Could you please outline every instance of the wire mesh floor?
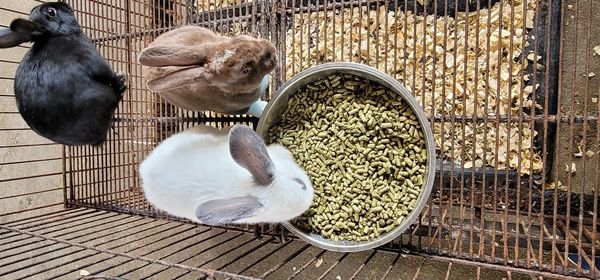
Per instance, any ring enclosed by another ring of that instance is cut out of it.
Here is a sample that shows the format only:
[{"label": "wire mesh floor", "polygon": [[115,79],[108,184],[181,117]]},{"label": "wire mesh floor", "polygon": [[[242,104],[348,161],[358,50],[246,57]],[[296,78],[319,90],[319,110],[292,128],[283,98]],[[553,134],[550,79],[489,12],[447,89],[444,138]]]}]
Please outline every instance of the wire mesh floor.
[{"label": "wire mesh floor", "polygon": [[[498,265],[504,264],[501,260],[486,259],[484,255],[492,255],[491,250],[501,251],[505,250],[509,256],[507,264],[528,268],[528,264],[521,260],[515,261],[515,254],[519,254],[520,258],[529,260],[532,265],[546,264],[551,263],[552,253],[537,253],[541,250],[550,251],[553,245],[562,248],[570,245],[570,251],[578,251],[574,244],[582,244],[580,252],[584,260],[591,264],[591,251],[595,240],[600,240],[600,233],[596,231],[588,224],[582,225],[582,237],[576,228],[566,226],[564,221],[558,220],[554,229],[552,221],[547,219],[540,223],[539,215],[530,216],[500,215],[495,219],[488,213],[479,208],[468,209],[462,210],[456,206],[452,208],[442,205],[441,207],[435,206],[424,209],[420,223],[413,224],[408,231],[392,242],[381,247],[382,250],[397,251],[401,248],[409,248],[420,251],[425,247],[434,249],[424,253],[433,254],[446,254],[446,257],[461,257],[467,260],[489,262]],[[93,203],[97,209],[147,216],[160,219],[177,219],[153,208],[144,198],[142,192],[133,190],[122,198],[104,199],[104,204]],[[267,227],[255,228],[251,226],[241,227],[231,225],[230,230],[253,232],[271,236],[281,236],[281,227]],[[89,201],[80,201],[73,200],[68,203],[84,208]],[[463,254],[443,252],[444,247],[455,248],[455,251],[462,250]],[[527,238],[533,236],[544,236],[540,241],[527,242]],[[456,217],[450,223],[444,224],[439,221],[447,220],[448,216]],[[503,237],[498,233],[500,229],[506,229],[507,233]],[[556,254],[562,263],[567,262],[561,254]],[[550,270],[547,264],[543,269]],[[578,222],[572,218],[571,223]],[[472,244],[467,240],[475,240]],[[517,248],[517,243],[522,245]]]},{"label": "wire mesh floor", "polygon": [[450,261],[439,257],[427,257],[376,250],[350,254],[325,251],[296,240],[281,241],[277,238],[267,236],[259,238],[253,234],[186,223],[83,208],[77,208],[47,214],[43,216],[13,221],[0,225],[0,279],[78,279],[82,270],[89,272],[88,278],[133,279],[353,279],[555,279],[523,271],[510,271],[487,265],[483,267],[467,265],[457,260]]}]

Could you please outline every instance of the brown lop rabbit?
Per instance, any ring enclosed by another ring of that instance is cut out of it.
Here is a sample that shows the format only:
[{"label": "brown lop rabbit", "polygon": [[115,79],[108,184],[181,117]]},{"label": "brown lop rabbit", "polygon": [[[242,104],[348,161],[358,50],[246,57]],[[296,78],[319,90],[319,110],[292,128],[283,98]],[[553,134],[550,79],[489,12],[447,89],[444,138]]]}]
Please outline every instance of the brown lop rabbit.
[{"label": "brown lop rabbit", "polygon": [[143,71],[147,80],[147,88],[161,95],[167,102],[187,110],[201,111],[208,110],[220,113],[235,114],[248,113],[251,105],[260,99],[268,87],[269,73],[276,67],[276,50],[272,43],[264,39],[259,39],[244,35],[233,38],[219,35],[205,28],[197,26],[183,26],[165,33],[156,38],[147,48],[143,49],[139,55],[138,60],[143,66]]}]

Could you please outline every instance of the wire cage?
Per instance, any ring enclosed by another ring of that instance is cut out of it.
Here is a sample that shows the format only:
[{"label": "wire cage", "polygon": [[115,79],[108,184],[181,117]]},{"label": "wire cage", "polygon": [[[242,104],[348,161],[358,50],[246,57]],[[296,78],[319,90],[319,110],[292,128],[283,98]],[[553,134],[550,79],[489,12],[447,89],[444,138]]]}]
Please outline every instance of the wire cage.
[{"label": "wire cage", "polygon": [[[151,207],[144,199],[138,175],[138,165],[158,143],[176,132],[201,123],[219,127],[240,123],[257,125],[256,118],[177,109],[146,89],[137,54],[161,33],[186,24],[200,25],[227,35],[249,34],[271,40],[278,49],[278,65],[272,75],[267,101],[285,81],[306,68],[330,61],[351,61],[373,66],[396,78],[415,95],[427,114],[434,131],[439,165],[432,195],[418,222],[399,238],[377,250],[394,253],[389,262],[408,251],[457,263],[504,266],[508,269],[557,279],[565,276],[598,278],[600,238],[598,231],[599,143],[600,132],[597,128],[600,62],[599,1],[590,0],[261,0],[68,0],[84,30],[115,69],[128,73],[128,88],[115,116],[115,124],[103,147],[64,147],[41,138],[27,128],[15,109],[11,83],[19,60],[29,47],[24,45],[12,50],[0,50],[0,75],[2,108],[0,123],[0,171],[0,241],[25,234],[57,245],[74,246],[84,253],[96,247],[69,242],[75,230],[52,237],[39,233],[60,231],[69,226],[92,232],[105,224],[114,226],[117,234],[131,230],[142,232],[150,227],[162,227],[170,234],[212,235],[214,230],[226,232],[218,242],[238,242],[255,250],[271,250],[269,245],[255,245],[241,236],[245,233],[285,244],[298,249],[266,273],[291,265],[302,250],[312,250],[276,225],[212,228],[182,222]],[[0,24],[5,28],[12,18],[26,16],[30,8],[44,1],[0,1],[0,11],[5,14]],[[281,278],[312,279],[298,263],[298,271]],[[169,269],[179,269],[201,274],[207,272],[194,266],[172,265]],[[128,253],[104,248],[100,253],[133,259]],[[161,266],[161,258],[141,257],[151,265]],[[322,252],[317,255],[335,263],[334,253]],[[345,278],[374,279],[358,272]],[[235,256],[222,260],[229,265],[243,257]],[[366,255],[364,264],[380,255]],[[157,268],[163,278],[172,277]],[[390,277],[392,268],[381,278]],[[477,278],[487,279],[478,271]]]}]

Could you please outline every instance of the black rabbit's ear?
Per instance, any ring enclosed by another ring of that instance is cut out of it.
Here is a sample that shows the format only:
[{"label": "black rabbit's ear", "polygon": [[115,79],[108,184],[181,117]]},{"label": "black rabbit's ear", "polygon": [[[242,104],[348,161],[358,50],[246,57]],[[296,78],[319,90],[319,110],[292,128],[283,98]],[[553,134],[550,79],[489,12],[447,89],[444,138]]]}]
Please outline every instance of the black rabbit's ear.
[{"label": "black rabbit's ear", "polygon": [[36,23],[23,19],[16,19],[11,23],[10,28],[2,31],[0,31],[0,48],[9,48],[17,46],[22,43],[33,41],[34,37],[40,36],[44,34],[44,29]]},{"label": "black rabbit's ear", "polygon": [[22,19],[16,19],[11,22],[10,29],[15,32],[25,34],[27,34],[32,38],[43,35],[45,32],[47,30],[40,25],[34,22],[28,20]]}]

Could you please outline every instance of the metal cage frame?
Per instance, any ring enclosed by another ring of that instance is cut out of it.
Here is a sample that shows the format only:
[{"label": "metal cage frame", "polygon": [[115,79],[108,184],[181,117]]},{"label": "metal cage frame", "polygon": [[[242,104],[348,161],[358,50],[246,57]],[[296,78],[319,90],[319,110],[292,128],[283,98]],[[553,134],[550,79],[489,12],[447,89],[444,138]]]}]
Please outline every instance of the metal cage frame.
[{"label": "metal cage frame", "polygon": [[[38,233],[17,228],[20,215],[62,206],[74,211],[90,208],[187,223],[154,209],[143,199],[136,167],[155,145],[174,133],[199,123],[221,127],[240,122],[256,126],[259,120],[245,115],[231,116],[207,112],[190,112],[174,107],[146,89],[136,54],[159,34],[185,24],[199,25],[227,34],[243,33],[267,38],[276,45],[279,59],[266,100],[293,74],[324,61],[354,61],[378,67],[415,90],[432,124],[441,127],[441,135],[460,135],[449,144],[447,138],[439,138],[441,155],[432,195],[419,220],[398,239],[378,249],[398,254],[408,251],[458,263],[474,263],[481,266],[504,266],[509,270],[519,272],[531,271],[546,277],[576,276],[599,278],[598,268],[583,266],[595,262],[600,246],[598,197],[600,157],[600,132],[597,128],[600,106],[592,87],[599,86],[593,73],[600,70],[594,61],[600,53],[593,48],[600,38],[592,34],[593,24],[600,22],[591,12],[600,5],[592,0],[295,0],[108,0],[104,1],[66,0],[74,9],[81,25],[109,62],[128,76],[128,90],[118,109],[106,144],[101,147],[60,147],[60,154],[49,158],[17,159],[0,162],[0,168],[50,162],[63,169],[0,178],[0,183],[28,182],[37,179],[61,177],[62,185],[18,194],[0,195],[0,201],[41,194],[62,191],[61,202],[29,206],[0,215],[18,220],[0,224],[0,229],[39,238]],[[279,225],[225,226],[228,231],[251,233],[256,237],[285,243],[295,239]],[[500,96],[494,96],[490,80],[501,77],[501,65],[510,69],[509,80],[520,86],[509,85],[509,111],[499,113]],[[449,113],[481,100],[468,98],[456,85],[483,87],[484,109],[473,109],[474,113]],[[492,39],[506,35],[507,43],[499,43],[499,59],[479,51],[490,49]],[[458,34],[469,34],[475,28],[476,42],[461,49]],[[502,148],[513,154],[517,165],[509,166],[509,155],[501,165],[497,152]],[[479,150],[496,155],[481,166],[475,166]],[[0,148],[57,147],[46,143],[6,145]],[[525,161],[524,155],[538,155],[542,166],[534,170],[534,161]],[[501,124],[506,126],[509,140],[499,144]],[[0,126],[0,134],[29,129]],[[495,134],[495,142],[478,144],[478,139]],[[509,58],[498,63],[498,69],[490,69],[491,60]],[[492,31],[492,17],[499,17],[501,23]],[[350,38],[345,38],[344,28],[350,22]],[[468,64],[480,60],[468,74]],[[51,241],[77,246],[59,238]],[[439,110],[440,106],[450,106],[449,111]],[[0,74],[0,81],[11,79]],[[518,28],[523,36],[513,35]],[[473,132],[470,126],[484,129]],[[464,65],[456,62],[462,56]],[[521,19],[523,26],[515,26]]]}]

